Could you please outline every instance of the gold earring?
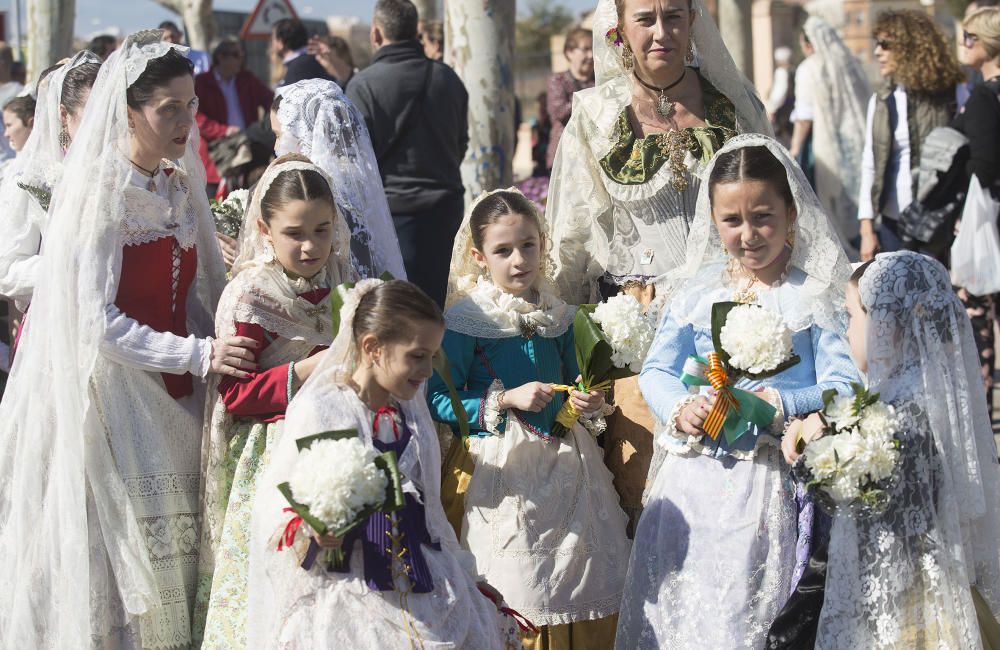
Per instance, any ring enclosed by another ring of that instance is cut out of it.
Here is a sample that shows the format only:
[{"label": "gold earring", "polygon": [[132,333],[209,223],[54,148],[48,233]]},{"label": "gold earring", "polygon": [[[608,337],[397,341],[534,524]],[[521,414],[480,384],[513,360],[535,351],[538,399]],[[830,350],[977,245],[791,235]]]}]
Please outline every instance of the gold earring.
[{"label": "gold earring", "polygon": [[788,246],[793,248],[795,243],[795,234],[794,223],[789,225],[788,230],[786,236],[786,242]]},{"label": "gold earring", "polygon": [[58,141],[61,148],[65,150],[69,148],[71,141],[68,132],[65,127],[62,127],[59,133],[58,137]]},{"label": "gold earring", "polygon": [[689,40],[687,47],[685,61],[688,65],[694,63],[695,56],[694,51],[693,43]]},{"label": "gold earring", "polygon": [[627,42],[622,45],[621,57],[623,65],[626,71],[630,71],[634,65],[634,54],[629,44]]}]

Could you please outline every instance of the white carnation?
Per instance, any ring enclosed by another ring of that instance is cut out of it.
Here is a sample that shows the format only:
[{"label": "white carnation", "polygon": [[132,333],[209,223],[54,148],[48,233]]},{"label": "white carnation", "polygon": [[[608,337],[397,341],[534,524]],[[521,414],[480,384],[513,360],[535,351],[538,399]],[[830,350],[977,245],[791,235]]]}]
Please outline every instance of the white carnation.
[{"label": "white carnation", "polygon": [[643,363],[654,338],[656,325],[652,317],[644,313],[642,304],[631,295],[621,294],[597,305],[592,315],[592,320],[599,325],[613,351],[611,361],[618,368],[628,367],[631,371],[637,373],[641,371]]},{"label": "white carnation", "polygon": [[838,395],[833,400],[824,410],[824,414],[827,420],[838,430],[846,430],[855,426],[859,422],[859,417],[854,408],[854,396],[846,396]]},{"label": "white carnation", "polygon": [[834,448],[833,444],[835,437],[823,437],[808,444],[805,456],[805,462],[816,479],[822,481],[829,479],[835,475],[838,469],[838,464],[833,452]]},{"label": "white carnation", "polygon": [[241,210],[246,208],[249,198],[249,189],[236,189],[229,193],[223,203],[225,205],[233,205]]},{"label": "white carnation", "polygon": [[730,311],[724,324],[720,331],[720,342],[722,347],[729,356],[729,363],[733,368],[754,375],[773,370],[792,356],[792,334],[780,315],[755,305],[739,305]]},{"label": "white carnation", "polygon": [[295,501],[308,507],[311,514],[332,529],[338,529],[352,522],[359,512],[384,500],[388,481],[386,474],[373,463],[378,453],[356,437],[336,440],[319,440],[300,452],[289,483]]},{"label": "white carnation", "polygon": [[864,409],[859,420],[859,426],[864,436],[872,436],[886,439],[891,438],[897,431],[897,422],[893,406],[877,402]]}]

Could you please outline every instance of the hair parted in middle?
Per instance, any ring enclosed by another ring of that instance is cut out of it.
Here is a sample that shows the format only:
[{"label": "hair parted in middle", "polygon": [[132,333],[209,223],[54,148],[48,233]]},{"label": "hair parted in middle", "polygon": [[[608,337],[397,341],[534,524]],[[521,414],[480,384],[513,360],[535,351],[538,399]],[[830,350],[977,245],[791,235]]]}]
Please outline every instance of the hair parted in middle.
[{"label": "hair parted in middle", "polygon": [[789,184],[785,167],[766,146],[759,145],[733,149],[718,155],[709,178],[709,197],[713,195],[715,187],[719,184],[734,183],[749,180],[769,183],[785,202],[788,207],[795,207],[793,195]]},{"label": "hair parted in middle", "polygon": [[[289,169],[281,172],[274,178],[261,199],[261,217],[268,225],[272,217],[284,206],[293,200],[328,202],[336,218],[336,204],[328,181],[321,173],[311,169]],[[307,157],[300,154],[293,153],[281,156],[272,162],[272,166],[290,162],[312,163]]]}]

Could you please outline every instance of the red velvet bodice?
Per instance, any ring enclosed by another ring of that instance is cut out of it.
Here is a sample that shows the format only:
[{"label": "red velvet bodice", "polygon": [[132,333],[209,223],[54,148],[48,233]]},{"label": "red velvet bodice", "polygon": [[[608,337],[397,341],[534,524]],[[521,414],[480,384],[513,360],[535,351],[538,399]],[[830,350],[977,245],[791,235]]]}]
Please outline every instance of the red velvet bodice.
[{"label": "red velvet bodice", "polygon": [[[121,271],[115,305],[129,317],[159,332],[170,332],[182,337],[188,336],[186,307],[188,294],[196,275],[197,267],[197,256],[196,245],[184,250],[179,248],[174,237],[164,237],[154,241],[137,245],[127,245],[123,247]],[[193,377],[188,373],[182,375],[162,373],[162,377],[169,394],[176,399],[193,393]],[[175,247],[179,258],[179,264],[175,265]],[[174,285],[175,273],[177,277],[176,291]]]}]

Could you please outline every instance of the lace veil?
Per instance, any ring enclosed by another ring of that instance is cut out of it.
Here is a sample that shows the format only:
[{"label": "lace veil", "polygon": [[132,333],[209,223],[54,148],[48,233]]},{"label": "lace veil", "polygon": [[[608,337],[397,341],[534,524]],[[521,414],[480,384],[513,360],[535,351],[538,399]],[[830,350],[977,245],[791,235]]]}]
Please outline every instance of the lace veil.
[{"label": "lace veil", "polygon": [[995,615],[1000,609],[1000,502],[1000,471],[971,328],[965,310],[952,289],[947,271],[936,261],[911,251],[878,255],[859,281],[860,300],[869,317],[866,336],[869,386],[901,414],[904,434],[898,485],[891,490],[887,512],[868,519],[838,518],[832,531],[826,601],[821,615],[817,647],[981,647],[976,616],[969,588],[975,586]]},{"label": "lace veil", "polygon": [[695,216],[688,239],[685,263],[658,281],[666,289],[663,293],[675,318],[681,323],[690,323],[706,329],[710,327],[710,311],[695,308],[705,292],[717,286],[720,278],[716,270],[721,270],[728,259],[713,219],[708,180],[720,155],[746,147],[765,146],[785,168],[797,211],[794,229],[794,243],[789,266],[801,270],[807,277],[799,289],[803,305],[797,320],[787,323],[796,332],[814,325],[839,332],[846,332],[845,288],[851,273],[851,266],[838,238],[816,196],[801,170],[781,144],[766,135],[744,134],[730,139],[719,151],[706,168],[698,196]]},{"label": "lace veil", "polygon": [[[268,576],[263,567],[273,566],[266,556],[275,551],[269,542],[288,517],[282,510],[287,504],[275,487],[287,478],[297,455],[295,439],[317,433],[348,428],[358,429],[361,438],[370,444],[373,437],[371,416],[346,383],[356,367],[359,355],[353,338],[354,315],[362,297],[383,281],[375,279],[360,280],[355,287],[344,294],[340,329],[328,352],[292,401],[287,412],[285,435],[279,443],[261,480],[253,515],[250,549],[250,609],[248,637],[251,646],[262,647],[270,637],[275,612],[283,601],[287,603],[286,592],[302,581],[300,576],[275,573]],[[450,553],[458,555],[464,566],[474,575],[474,561],[468,553],[462,550],[440,504],[440,448],[422,389],[413,399],[400,404],[402,415],[413,436],[398,462],[404,481],[404,491],[416,494],[426,508],[427,527],[431,537]]]},{"label": "lace veil", "polygon": [[804,30],[815,50],[819,71],[818,78],[813,79],[814,110],[816,115],[812,132],[816,166],[817,193],[830,213],[838,231],[847,242],[858,233],[857,202],[860,186],[860,167],[866,123],[866,108],[871,91],[864,69],[843,42],[830,24],[818,17],[809,17],[804,26]]},{"label": "lace veil", "polygon": [[[737,117],[737,127],[740,132],[773,133],[764,107],[754,87],[738,69],[723,40],[719,31],[702,0],[692,0],[692,11],[695,15],[691,35],[695,56],[694,66],[711,84],[735,105]],[[632,75],[626,71],[617,48],[608,43],[606,35],[618,22],[615,0],[600,0],[593,19],[593,46],[596,84],[600,86],[606,82],[623,77],[629,83],[623,88],[626,94],[617,98],[621,103],[616,112],[620,112],[631,100]]]},{"label": "lace veil", "polygon": [[282,99],[277,114],[283,132],[275,148],[277,154],[300,153],[306,156],[330,178],[338,208],[351,231],[351,252],[356,269],[361,277],[377,277],[386,271],[399,280],[406,277],[396,233],[386,201],[378,167],[363,117],[333,81],[311,79],[282,87],[276,92]]},{"label": "lace veil", "polygon": [[59,140],[61,125],[59,110],[63,82],[68,71],[84,63],[101,63],[97,56],[88,51],[80,51],[69,61],[46,77],[39,88],[33,128],[23,149],[13,160],[11,171],[4,176],[0,191],[0,214],[4,214],[5,236],[0,246],[0,276],[6,275],[19,247],[35,233],[44,232],[46,225],[46,213],[39,201],[20,186],[26,186],[51,194],[61,178],[64,152]]},{"label": "lace veil", "polygon": [[[106,325],[105,307],[115,301],[121,267],[125,188],[133,172],[127,158],[128,141],[126,91],[150,62],[177,46],[161,43],[159,30],[131,35],[101,68],[65,166],[81,172],[63,179],[53,199],[41,263],[41,280],[32,300],[31,314],[0,407],[0,438],[5,442],[0,459],[0,641],[3,647],[74,648],[90,646],[92,626],[106,623],[108,612],[92,614],[92,599],[96,592],[118,593],[127,617],[137,616],[160,604],[145,540],[95,406],[94,389],[115,391],[114,378],[96,376],[95,368]],[[198,219],[198,273],[189,304],[189,329],[201,336],[211,333],[214,309],[225,275],[207,197],[201,192],[191,192]],[[194,188],[204,187],[205,175],[199,159],[197,130],[194,126],[180,168]],[[104,550],[112,575],[95,575],[90,570],[90,556]]]}]

